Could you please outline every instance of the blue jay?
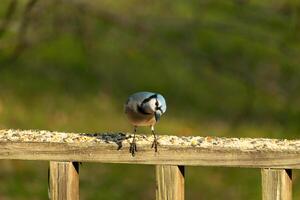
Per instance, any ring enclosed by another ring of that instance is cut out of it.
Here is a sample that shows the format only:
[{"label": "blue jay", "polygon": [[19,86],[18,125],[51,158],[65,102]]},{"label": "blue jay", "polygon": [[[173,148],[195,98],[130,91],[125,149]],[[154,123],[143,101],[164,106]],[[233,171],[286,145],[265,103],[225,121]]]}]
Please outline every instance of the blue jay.
[{"label": "blue jay", "polygon": [[157,93],[147,92],[137,92],[128,97],[128,99],[125,105],[125,112],[129,120],[134,126],[134,134],[132,142],[130,145],[130,153],[134,156],[137,149],[135,139],[136,130],[138,126],[150,126],[154,137],[154,140],[152,144],[152,148],[154,148],[157,153],[157,140],[156,135],[154,130],[154,126],[159,120],[161,116],[166,110],[166,104],[165,100],[163,96]]}]

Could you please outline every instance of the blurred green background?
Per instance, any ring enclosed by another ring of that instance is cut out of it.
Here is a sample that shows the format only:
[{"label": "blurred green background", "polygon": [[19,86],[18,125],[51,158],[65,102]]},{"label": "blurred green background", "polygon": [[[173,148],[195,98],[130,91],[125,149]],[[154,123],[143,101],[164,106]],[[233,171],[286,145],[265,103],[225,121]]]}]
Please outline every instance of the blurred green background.
[{"label": "blurred green background", "polygon": [[[229,0],[225,1],[217,0],[164,0],[160,1],[140,0],[115,1],[111,0],[1,0],[0,9],[0,128],[39,129],[62,131],[84,132],[119,131],[130,132],[132,128],[123,113],[123,105],[128,95],[137,91],[154,91],[163,94],[167,100],[168,110],[157,127],[157,133],[162,134],[244,137],[297,138],[300,127],[300,0]],[[155,195],[154,167],[145,165],[128,165],[89,163],[84,163],[80,170],[81,199],[154,199]],[[188,167],[186,171],[186,199],[211,199],[215,200],[230,199],[261,199],[260,174],[259,169],[218,168],[214,167]],[[0,161],[0,200],[19,199],[47,199],[47,162],[17,161]],[[300,185],[296,173],[294,177],[294,197],[300,197]],[[140,128],[138,132],[150,134],[148,128]]]}]

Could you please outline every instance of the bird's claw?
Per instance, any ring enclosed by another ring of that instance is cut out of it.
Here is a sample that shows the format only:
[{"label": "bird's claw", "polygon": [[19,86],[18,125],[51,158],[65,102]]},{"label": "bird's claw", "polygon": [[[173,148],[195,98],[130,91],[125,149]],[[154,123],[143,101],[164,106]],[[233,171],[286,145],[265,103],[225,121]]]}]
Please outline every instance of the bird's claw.
[{"label": "bird's claw", "polygon": [[129,151],[132,155],[134,157],[135,156],[135,152],[137,152],[137,146],[134,140],[131,144],[130,142],[130,146]]},{"label": "bird's claw", "polygon": [[151,148],[154,148],[155,150],[155,152],[157,152],[157,148],[158,144],[157,140],[155,139],[152,144]]}]

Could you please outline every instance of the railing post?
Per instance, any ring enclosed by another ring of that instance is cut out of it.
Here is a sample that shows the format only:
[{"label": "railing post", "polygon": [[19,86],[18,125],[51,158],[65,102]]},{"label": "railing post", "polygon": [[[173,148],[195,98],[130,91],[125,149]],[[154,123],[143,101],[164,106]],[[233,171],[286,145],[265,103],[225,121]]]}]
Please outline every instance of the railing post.
[{"label": "railing post", "polygon": [[79,200],[79,166],[78,162],[62,162],[50,161],[49,186],[50,192],[49,190],[50,198],[52,200]]},{"label": "railing post", "polygon": [[159,165],[156,165],[156,200],[184,200],[184,166]]},{"label": "railing post", "polygon": [[265,200],[292,200],[292,170],[290,169],[263,169],[261,170],[262,178],[262,199]]}]

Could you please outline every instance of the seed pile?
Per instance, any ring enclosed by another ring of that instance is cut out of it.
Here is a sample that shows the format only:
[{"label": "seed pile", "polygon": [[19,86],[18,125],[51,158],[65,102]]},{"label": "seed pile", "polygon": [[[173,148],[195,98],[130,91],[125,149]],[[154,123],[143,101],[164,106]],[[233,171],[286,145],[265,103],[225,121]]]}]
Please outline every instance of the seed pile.
[{"label": "seed pile", "polygon": [[[189,136],[179,136],[159,135],[158,138],[159,146],[173,147],[192,148],[199,149],[197,148],[205,149],[220,150],[224,151],[228,150],[247,151],[269,151],[282,152],[286,151],[291,152],[300,152],[300,140],[287,140],[260,138],[235,138],[213,137]],[[134,134],[128,133],[122,133],[118,132],[114,133],[69,133],[41,130],[15,130],[9,129],[7,130],[0,130],[0,143],[7,142],[38,142],[61,143],[84,143],[89,144],[93,143],[100,144],[121,144],[127,146],[131,141]],[[153,139],[153,135],[136,135],[136,143],[141,146],[146,145],[151,146]]]}]

